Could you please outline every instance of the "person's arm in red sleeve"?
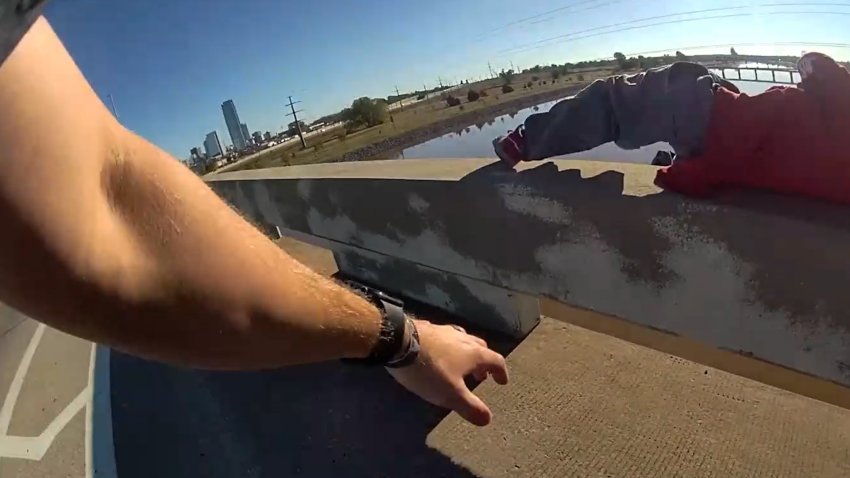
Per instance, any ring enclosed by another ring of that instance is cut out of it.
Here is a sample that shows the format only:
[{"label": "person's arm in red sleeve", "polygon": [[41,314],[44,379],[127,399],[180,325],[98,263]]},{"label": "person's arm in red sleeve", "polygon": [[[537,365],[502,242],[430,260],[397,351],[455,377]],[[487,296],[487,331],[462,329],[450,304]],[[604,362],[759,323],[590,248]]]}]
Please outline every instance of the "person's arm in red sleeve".
[{"label": "person's arm in red sleeve", "polygon": [[690,196],[701,197],[709,196],[713,192],[715,184],[715,180],[709,167],[707,167],[707,163],[702,157],[692,157],[685,160],[676,161],[672,166],[666,167],[659,169],[656,175],[655,184],[665,189],[669,190]]}]

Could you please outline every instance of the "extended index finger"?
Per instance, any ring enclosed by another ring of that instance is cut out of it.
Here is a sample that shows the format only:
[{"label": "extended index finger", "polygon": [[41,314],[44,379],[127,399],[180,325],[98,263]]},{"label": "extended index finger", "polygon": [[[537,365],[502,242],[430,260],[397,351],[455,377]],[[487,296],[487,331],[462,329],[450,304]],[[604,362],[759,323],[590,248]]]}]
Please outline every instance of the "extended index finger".
[{"label": "extended index finger", "polygon": [[473,375],[480,376],[487,374],[492,375],[494,379],[498,384],[503,385],[507,384],[509,380],[507,364],[504,357],[498,353],[492,350],[483,348]]}]

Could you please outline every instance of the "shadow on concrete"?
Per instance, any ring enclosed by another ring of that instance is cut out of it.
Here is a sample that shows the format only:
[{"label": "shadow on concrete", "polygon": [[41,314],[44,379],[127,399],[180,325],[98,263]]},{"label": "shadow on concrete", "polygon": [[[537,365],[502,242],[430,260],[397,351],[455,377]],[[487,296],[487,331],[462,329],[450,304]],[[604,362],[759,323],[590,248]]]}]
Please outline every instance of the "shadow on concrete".
[{"label": "shadow on concrete", "polygon": [[[571,274],[570,264],[557,262],[558,249],[576,244],[592,244],[610,251],[626,281],[640,286],[660,310],[666,310],[658,301],[664,292],[684,280],[670,262],[669,251],[700,244],[728,253],[745,278],[740,296],[782,323],[778,326],[794,325],[804,334],[833,329],[838,334],[850,333],[850,297],[845,290],[850,278],[850,254],[845,253],[850,224],[846,206],[792,196],[749,191],[728,191],[703,202],[652,188],[653,168],[586,163],[577,167],[574,162],[542,162],[516,172],[495,162],[466,167],[459,161],[446,163],[446,180],[436,171],[417,177],[417,161],[402,178],[385,177],[364,165],[365,177],[276,178],[272,174],[261,189],[257,179],[215,182],[215,190],[251,218],[264,218],[257,205],[271,199],[284,226],[297,232],[340,240],[354,246],[395,254],[410,262],[422,261],[420,251],[406,250],[413,238],[436,238],[443,251],[475,261],[473,266],[458,266],[445,257],[427,256],[428,265],[450,272],[478,274],[473,277],[510,289],[530,291],[568,303],[576,303],[565,281],[550,279]],[[357,228],[342,233],[323,223],[315,230],[307,218],[313,215],[333,221],[343,217]],[[830,365],[839,372],[828,378],[850,384],[850,358],[844,357]],[[660,319],[674,324],[691,313],[683,310]],[[402,161],[383,165],[398,172],[408,164]],[[617,315],[613,307],[598,310]],[[554,255],[543,261],[541,251]]]},{"label": "shadow on concrete", "polygon": [[[673,245],[670,236],[660,232],[657,221],[666,218],[681,218],[690,229],[681,233],[697,233],[727,249],[743,263],[752,268],[749,285],[751,297],[769,310],[787,314],[793,323],[817,328],[826,325],[850,330],[846,309],[850,305],[845,285],[850,279],[850,255],[836,251],[836,233],[850,233],[850,220],[846,206],[795,196],[744,190],[729,190],[704,201],[698,201],[667,191],[641,196],[625,194],[625,178],[622,172],[610,170],[585,178],[579,169],[559,169],[555,163],[543,162],[538,166],[516,172],[496,163],[477,169],[460,180],[458,184],[467,189],[492,192],[486,201],[500,201],[500,194],[491,194],[504,186],[517,187],[572,212],[572,223],[567,227],[521,218],[522,213],[508,213],[514,217],[483,220],[497,227],[506,222],[529,238],[548,237],[563,241],[589,231],[621,255],[621,269],[630,279],[656,285],[660,289],[679,278],[665,263],[665,256]],[[533,251],[536,244],[523,245],[513,237],[515,249],[511,260],[515,262],[527,250]],[[490,256],[500,258],[506,255],[503,248]],[[505,211],[506,207],[494,206],[489,209]],[[795,278],[789,278],[787,271],[794,271]],[[556,300],[566,299],[553,295]]]},{"label": "shadow on concrete", "polygon": [[[426,436],[448,413],[427,404],[400,387],[382,370],[332,363],[293,367],[277,371],[230,373],[185,370],[139,359],[115,352],[111,362],[113,424],[117,466],[119,478],[223,477],[403,477],[408,476],[470,478],[476,476],[425,444]],[[503,338],[488,336],[487,340],[498,350],[505,352],[517,345]]]}]

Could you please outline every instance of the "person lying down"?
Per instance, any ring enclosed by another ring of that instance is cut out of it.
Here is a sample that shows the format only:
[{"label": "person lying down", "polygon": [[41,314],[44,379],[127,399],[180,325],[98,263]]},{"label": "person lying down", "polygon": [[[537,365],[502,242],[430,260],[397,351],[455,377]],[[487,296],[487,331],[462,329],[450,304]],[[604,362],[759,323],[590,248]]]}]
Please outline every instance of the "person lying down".
[{"label": "person lying down", "polygon": [[825,54],[813,52],[805,54],[797,63],[802,81],[796,86],[775,86],[760,94],[751,96],[739,92],[736,87],[699,64],[680,62],[630,75],[618,75],[595,81],[573,97],[558,102],[547,112],[532,115],[519,127],[493,141],[495,152],[504,164],[512,168],[522,161],[534,161],[587,150],[611,141],[623,149],[635,149],[658,142],[669,142],[675,153],[673,164],[659,169],[655,181],[661,187],[692,196],[707,196],[724,189],[745,188],[766,190],[850,204],[850,72]]}]

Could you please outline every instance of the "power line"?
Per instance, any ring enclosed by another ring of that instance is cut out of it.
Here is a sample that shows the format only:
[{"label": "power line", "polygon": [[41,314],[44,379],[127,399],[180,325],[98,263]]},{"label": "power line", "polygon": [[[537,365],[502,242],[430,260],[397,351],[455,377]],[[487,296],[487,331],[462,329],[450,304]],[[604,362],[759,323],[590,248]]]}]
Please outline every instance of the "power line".
[{"label": "power line", "polygon": [[614,23],[563,34],[539,40],[503,50],[499,53],[509,53],[515,50],[524,50],[525,47],[542,44],[548,42],[599,30],[603,30],[661,19],[689,15],[699,15],[704,13],[725,12],[732,10],[742,10],[756,8],[786,6],[797,7],[801,6],[814,7],[821,7],[825,6],[838,7],[849,7],[850,3],[813,3],[766,3],[755,5],[748,5],[713,8],[706,8],[699,10],[693,10],[685,12],[670,13],[641,18],[624,22]]},{"label": "power line", "polygon": [[[501,51],[505,54],[512,54],[531,50],[547,46],[567,40],[571,41],[609,34],[670,24],[677,24],[716,19],[751,16],[752,13],[740,13],[721,15],[713,15],[694,18],[679,19],[643,25],[632,26],[625,28],[621,27],[658,19],[679,16],[751,8],[755,6],[737,6],[721,8],[708,9],[655,16],[624,22],[616,23],[568,33],[529,43]],[[777,11],[775,12],[759,12],[758,15],[804,15],[809,14],[832,15],[850,15],[850,12],[828,11]],[[795,4],[762,4],[754,7],[767,6],[787,6]],[[836,6],[850,6],[850,2],[843,4],[830,4]],[[819,6],[816,4],[799,4],[810,6]],[[582,33],[597,32],[583,36]],[[610,30],[600,32],[598,30]]]},{"label": "power line", "polygon": [[[849,7],[850,3],[844,2],[789,2],[785,3],[771,2],[752,5],[720,7],[647,17],[627,22],[621,22],[577,31],[533,42],[502,50],[497,53],[499,57],[507,57],[512,54],[534,50],[536,45],[541,45],[585,33],[614,28],[659,19],[713,12],[770,7],[784,7],[807,6],[824,7],[828,6]],[[474,42],[490,33],[494,33],[526,22],[539,23],[562,14],[574,13],[604,7],[616,3],[620,3],[626,0],[583,0],[522,18],[490,29],[477,35],[470,43]],[[454,65],[467,64],[472,58],[451,64]],[[598,36],[611,33],[612,32],[600,32]],[[488,69],[493,77],[492,67],[488,65]],[[582,9],[576,9],[580,6],[586,6]],[[593,37],[589,35],[580,39]],[[841,11],[834,14],[842,15]],[[457,44],[452,46],[457,50]],[[687,21],[696,21],[694,18]],[[714,17],[718,18],[729,18],[727,17]]]},{"label": "power line", "polygon": [[560,12],[582,5],[599,1],[601,0],[585,0],[546,11],[527,17],[522,18],[502,25],[481,33],[474,38],[477,40],[483,38],[489,35],[526,22],[550,15],[554,13]]},{"label": "power line", "polygon": [[588,7],[569,12],[560,12],[551,16],[534,21],[531,22],[531,25],[535,25],[543,23],[551,20],[565,13],[577,13],[592,10],[619,3],[622,3],[627,0],[611,0],[596,5],[592,5]]},{"label": "power line", "polygon": [[301,101],[297,101],[293,102],[292,97],[293,96],[289,96],[289,105],[291,112],[285,116],[292,116],[294,119],[295,126],[303,148],[306,149],[307,145],[302,132],[299,120],[296,113],[304,111],[300,110],[296,111],[294,107],[295,104],[301,103]]}]

